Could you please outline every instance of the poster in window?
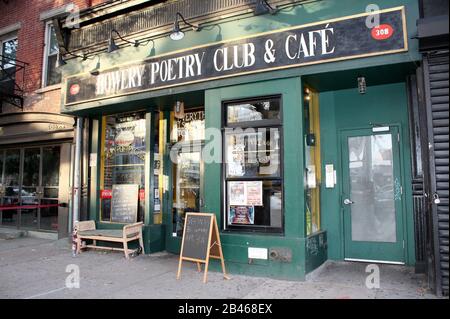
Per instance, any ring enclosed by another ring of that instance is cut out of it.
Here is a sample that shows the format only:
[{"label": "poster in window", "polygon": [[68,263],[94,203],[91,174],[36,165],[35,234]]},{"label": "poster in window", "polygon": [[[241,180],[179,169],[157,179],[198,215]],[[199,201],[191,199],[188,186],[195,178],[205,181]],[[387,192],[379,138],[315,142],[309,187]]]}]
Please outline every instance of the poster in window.
[{"label": "poster in window", "polygon": [[245,206],[246,204],[245,183],[246,182],[229,182],[229,190],[228,194],[229,198],[229,205],[236,206]]},{"label": "poster in window", "polygon": [[245,174],[245,145],[243,144],[236,144],[232,145],[229,145],[228,150],[228,161],[227,165],[228,169],[228,175],[231,176],[244,176]]},{"label": "poster in window", "polygon": [[155,153],[154,156],[154,175],[159,175],[160,171],[161,165],[160,157],[158,153]]},{"label": "poster in window", "polygon": [[263,206],[263,202],[262,198],[263,192],[262,181],[252,181],[250,182],[246,182],[245,188],[246,196],[246,205],[249,206]]},{"label": "poster in window", "polygon": [[254,223],[254,207],[252,206],[230,206],[229,217],[229,224],[238,224],[253,225]]}]

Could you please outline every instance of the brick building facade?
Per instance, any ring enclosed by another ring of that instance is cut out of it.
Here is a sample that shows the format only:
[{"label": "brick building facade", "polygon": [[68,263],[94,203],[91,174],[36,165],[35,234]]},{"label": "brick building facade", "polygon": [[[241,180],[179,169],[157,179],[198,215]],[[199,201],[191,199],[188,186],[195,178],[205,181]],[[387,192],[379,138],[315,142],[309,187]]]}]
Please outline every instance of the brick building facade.
[{"label": "brick building facade", "polygon": [[35,0],[31,1],[1,0],[0,5],[0,99],[0,227],[12,227],[30,231],[47,232],[59,237],[66,237],[69,230],[69,211],[71,203],[71,156],[73,152],[74,120],[72,116],[60,114],[61,76],[58,66],[59,48],[55,19],[76,18],[79,12],[85,11],[94,6],[109,5],[118,1],[84,0]]},{"label": "brick building facade", "polygon": [[[0,10],[3,14],[0,20],[0,37],[5,36],[9,33],[17,36],[18,44],[17,55],[17,59],[26,63],[24,83],[23,82],[24,97],[23,111],[30,112],[44,112],[59,113],[60,107],[60,85],[54,85],[47,87],[43,84],[44,51],[45,43],[46,23],[56,16],[64,13],[68,14],[71,7],[80,10],[111,1],[99,0],[76,0],[72,1],[64,0],[33,0],[32,5],[27,1],[3,0],[0,3]],[[3,113],[20,111],[18,108],[10,105],[4,105]],[[6,31],[9,27],[12,31],[2,35],[2,30]],[[17,79],[21,87],[21,79]]]}]

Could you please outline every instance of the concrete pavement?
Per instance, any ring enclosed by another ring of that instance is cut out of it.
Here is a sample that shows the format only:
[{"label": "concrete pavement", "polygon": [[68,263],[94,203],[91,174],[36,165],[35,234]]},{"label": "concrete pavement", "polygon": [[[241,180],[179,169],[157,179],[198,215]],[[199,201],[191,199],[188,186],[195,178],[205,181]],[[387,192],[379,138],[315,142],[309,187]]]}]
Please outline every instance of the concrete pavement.
[{"label": "concrete pavement", "polygon": [[[176,281],[176,273],[178,262],[178,256],[166,253],[140,256],[127,261],[120,252],[87,251],[73,259],[68,241],[64,240],[55,241],[26,237],[9,240],[0,240],[0,298],[86,298],[90,299],[101,298],[151,298],[171,299],[182,298],[210,298],[265,299],[288,298],[303,299],[316,298],[349,299],[397,298],[420,299],[436,298],[425,287],[425,277],[414,273],[413,269],[407,267],[387,265],[380,265],[380,289],[368,289],[365,284],[367,275],[365,271],[367,264],[334,262],[328,262],[304,282],[286,281],[238,275],[231,275],[231,280],[223,280],[220,273],[210,272],[207,285],[202,283],[202,275],[196,272],[196,265],[187,262],[183,265],[182,280]],[[80,288],[66,288],[66,279],[70,274],[65,271],[70,264],[79,267]]]}]

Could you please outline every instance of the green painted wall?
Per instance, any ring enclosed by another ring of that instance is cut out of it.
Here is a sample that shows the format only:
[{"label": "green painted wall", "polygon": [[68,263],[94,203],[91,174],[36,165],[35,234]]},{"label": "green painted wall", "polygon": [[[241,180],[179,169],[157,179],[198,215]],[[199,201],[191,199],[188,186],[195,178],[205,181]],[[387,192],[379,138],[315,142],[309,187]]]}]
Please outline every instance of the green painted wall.
[{"label": "green painted wall", "polygon": [[[303,182],[303,131],[302,88],[300,78],[292,78],[284,80],[276,80],[209,90],[205,94],[206,127],[221,128],[222,101],[268,95],[281,94],[283,106],[284,162],[284,213],[285,235],[253,234],[225,231],[220,234],[228,267],[234,272],[294,279],[303,279],[305,274],[305,250],[304,241],[305,233]],[[221,206],[222,201],[221,190],[221,163],[213,163],[205,165],[205,197],[206,211],[216,213],[219,225],[223,225],[222,211]],[[249,266],[248,253],[248,247],[258,247],[265,248],[282,247],[289,248],[292,252],[292,263],[287,263],[268,260],[253,261]],[[222,141],[215,141],[206,136],[206,142],[214,141],[217,148],[221,149]]]},{"label": "green painted wall", "polygon": [[[327,257],[327,244],[323,245],[317,253],[309,249],[305,232],[303,171],[304,167],[303,136],[302,78],[319,74],[335,79],[331,72],[372,68],[379,66],[408,65],[421,59],[415,39],[409,39],[409,53],[382,56],[323,64],[214,81],[83,104],[75,108],[72,113],[95,116],[145,108],[149,110],[173,104],[174,98],[204,98],[206,115],[206,127],[221,127],[222,101],[226,100],[276,94],[283,94],[284,168],[284,201],[285,231],[283,235],[254,234],[221,232],[221,238],[229,272],[302,280],[307,273],[322,263]],[[383,121],[387,118],[402,125],[404,185],[411,185],[408,120],[405,85],[400,83],[377,86],[369,86],[367,95],[360,96],[355,89],[325,92],[320,94],[323,163],[339,164],[337,145],[337,129],[346,125],[353,125],[358,114],[366,115],[362,108],[377,109],[369,121]],[[167,38],[155,40],[156,55],[197,45],[218,41],[219,30],[222,40],[260,33],[285,27],[305,24],[364,12],[367,5],[373,2],[368,0],[324,0],[295,7],[273,16],[269,15],[255,17],[247,14],[230,21],[222,21],[219,26],[207,28],[200,33],[188,32],[182,41],[174,42]],[[332,190],[322,188],[322,229],[326,230],[325,241],[328,245],[328,259],[343,259],[339,202],[339,187]],[[172,239],[167,227],[171,222],[171,211],[165,210],[163,226],[147,224],[144,228],[144,240],[147,253],[166,249],[173,252],[179,251],[179,240]],[[205,164],[205,211],[213,212],[218,216],[219,228],[222,224],[221,203],[221,163]],[[101,69],[147,58],[151,47],[134,48],[130,46],[110,54],[100,54]],[[288,263],[269,260],[253,260],[250,264],[247,255],[247,247],[286,248],[292,250],[292,262]],[[418,0],[387,0],[379,3],[381,9],[406,5],[409,38],[416,34],[416,21],[418,17]],[[407,219],[405,223],[408,231],[408,263],[414,263],[414,249],[411,189],[405,186]],[[90,210],[91,218],[98,220],[98,168],[91,171],[91,195]],[[82,62],[72,59],[64,69],[64,76],[92,70],[97,62],[96,60]],[[91,151],[99,153],[99,130],[92,131]],[[169,207],[170,194],[165,195],[163,205]],[[118,227],[122,226],[101,223],[98,227]],[[211,269],[218,269],[218,264],[214,261]],[[216,140],[220,149],[223,140]],[[165,174],[170,175],[167,164]],[[403,75],[404,71],[394,71]]]},{"label": "green painted wall", "polygon": [[406,87],[405,83],[376,86],[369,86],[366,94],[362,95],[355,89],[325,92],[320,94],[320,110],[323,175],[325,177],[325,164],[334,164],[337,171],[337,177],[338,183],[334,189],[327,189],[323,184],[321,189],[322,215],[322,223],[323,229],[327,230],[328,240],[328,258],[338,260],[344,258],[343,227],[340,192],[340,184],[342,176],[340,168],[341,166],[339,153],[338,130],[345,128],[352,128],[371,127],[371,123],[396,124],[401,125],[401,158],[404,192],[403,202],[406,215],[404,222],[407,243],[406,260],[408,264],[414,264],[415,260],[414,247],[414,227],[413,223],[411,161],[410,153],[408,111]]}]

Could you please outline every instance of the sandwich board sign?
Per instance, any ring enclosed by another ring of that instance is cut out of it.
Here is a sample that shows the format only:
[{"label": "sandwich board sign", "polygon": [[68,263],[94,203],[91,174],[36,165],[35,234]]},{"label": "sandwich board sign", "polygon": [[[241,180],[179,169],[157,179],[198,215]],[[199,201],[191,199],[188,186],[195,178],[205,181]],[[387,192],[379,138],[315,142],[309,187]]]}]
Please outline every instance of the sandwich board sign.
[{"label": "sandwich board sign", "polygon": [[186,261],[196,262],[198,271],[201,272],[201,264],[205,264],[205,270],[203,280],[205,284],[207,281],[207,275],[210,258],[220,259],[224,278],[229,279],[226,273],[223,255],[218,228],[217,222],[214,214],[204,213],[186,213],[182,240],[177,279],[180,279],[183,260]]}]

